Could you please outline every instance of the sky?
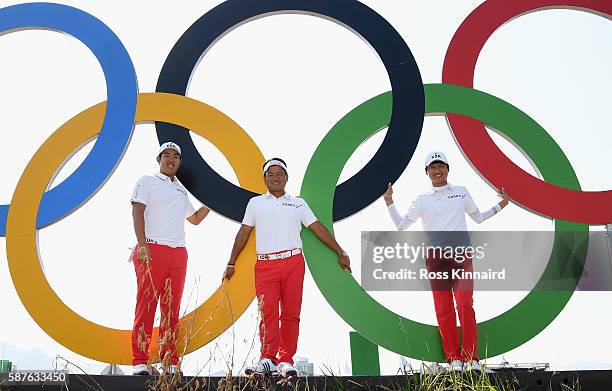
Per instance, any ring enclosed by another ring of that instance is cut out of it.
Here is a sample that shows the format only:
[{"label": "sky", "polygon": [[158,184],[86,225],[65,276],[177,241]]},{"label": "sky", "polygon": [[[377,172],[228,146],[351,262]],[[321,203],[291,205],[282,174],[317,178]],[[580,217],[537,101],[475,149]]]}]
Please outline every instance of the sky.
[{"label": "sky", "polygon": [[[298,194],[307,164],[323,136],[343,116],[365,100],[391,89],[382,61],[365,41],[341,25],[309,15],[274,15],[248,22],[225,35],[208,51],[193,73],[187,95],[216,107],[239,124],[251,136],[266,157],[283,156],[289,165],[288,192]],[[570,161],[584,190],[609,190],[612,179],[608,157],[612,134],[607,114],[612,103],[612,47],[612,22],[600,16],[574,10],[546,10],[520,17],[498,29],[484,47],[476,66],[474,87],[508,101],[532,117],[549,132]],[[139,176],[157,171],[155,156],[158,144],[152,124],[138,124],[121,162],[106,183],[86,204],[66,218],[38,232],[39,249],[46,276],[64,302],[87,319],[112,328],[131,328],[136,288],[133,267],[127,260],[134,241],[129,196]],[[51,133],[79,112],[106,99],[105,79],[94,56],[76,38],[50,31],[30,30],[0,35],[0,108],[0,128],[12,144],[3,150],[5,169],[0,171],[0,203],[7,204],[28,161]],[[193,22],[221,1],[146,2],[73,1],[60,2],[82,9],[106,23],[120,38],[134,62],[140,92],[154,92],[160,69],[173,44]],[[611,292],[576,292],[562,313],[543,332],[525,344],[501,356],[490,358],[490,362],[546,362],[556,369],[612,368],[612,359],[601,346],[611,346],[612,336],[606,331],[612,315],[608,310]],[[392,0],[363,1],[392,24],[411,48],[425,83],[439,83],[445,52],[457,27],[481,1],[400,2]],[[75,363],[89,373],[99,373],[105,365],[69,351],[45,334],[24,309],[11,282],[7,264],[5,238],[0,238],[0,291],[2,314],[0,325],[0,358],[11,358],[21,369],[53,365],[56,355]],[[482,211],[498,202],[496,193],[469,164],[455,142],[444,117],[428,115],[413,159],[395,185],[395,200],[403,211],[414,197],[430,186],[422,168],[425,155],[432,150],[444,150],[452,165],[449,181],[467,186]],[[298,354],[315,363],[315,371],[350,374],[349,326],[331,309],[306,272]],[[217,287],[239,225],[214,212],[198,227],[186,225],[189,261],[182,311],[204,301]],[[184,359],[185,373],[223,370],[232,346],[238,365],[256,359],[256,306],[252,305],[231,331]],[[334,225],[336,238],[351,256],[354,276],[360,281],[360,231],[394,230],[382,198],[360,212]],[[429,292],[376,292],[371,295],[393,311],[417,321],[435,324],[433,302]],[[468,220],[469,229],[496,230],[551,230],[553,221],[512,204],[479,227]],[[526,292],[475,292],[474,303],[478,322],[490,319],[519,302]],[[384,130],[359,146],[345,167],[340,182],[350,178],[373,156],[384,136]],[[201,154],[218,173],[237,185],[237,179],[222,152],[198,136],[192,136]],[[490,135],[511,160],[533,175],[538,174],[519,150],[491,130]],[[92,146],[90,142],[61,169],[51,187],[63,180],[77,167]],[[380,348],[381,373],[394,374],[399,367],[400,355]],[[16,1],[0,1],[2,7],[20,3]]]}]

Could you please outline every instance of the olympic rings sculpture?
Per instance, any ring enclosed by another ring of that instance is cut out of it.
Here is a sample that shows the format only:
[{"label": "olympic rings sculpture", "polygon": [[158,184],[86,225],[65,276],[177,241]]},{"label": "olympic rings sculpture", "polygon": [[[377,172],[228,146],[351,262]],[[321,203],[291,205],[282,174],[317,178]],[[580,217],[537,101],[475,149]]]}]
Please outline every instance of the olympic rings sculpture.
[{"label": "olympic rings sculpture", "polygon": [[[565,282],[564,291],[542,292],[536,288],[510,310],[479,325],[480,345],[491,356],[501,354],[526,342],[546,328],[565,307],[582,273],[587,250],[581,244],[588,236],[588,225],[612,222],[612,191],[583,192],[568,159],[547,132],[518,108],[488,94],[473,89],[473,74],[477,56],[490,35],[501,25],[521,15],[543,9],[570,7],[612,18],[612,3],[593,0],[528,0],[520,2],[488,0],[475,9],[457,29],[446,54],[441,84],[423,85],[415,59],[399,34],[384,18],[356,0],[280,0],[227,0],[198,19],[180,38],[168,56],[159,78],[156,93],[138,93],[135,71],[129,55],[116,35],[97,18],[73,7],[47,3],[21,4],[0,9],[0,33],[25,28],[44,28],[62,31],[82,41],[98,58],[107,81],[108,100],[83,111],[56,130],[37,151],[22,174],[9,205],[0,205],[0,236],[6,235],[8,264],[13,282],[25,309],[46,333],[72,351],[99,361],[128,365],[131,358],[130,330],[115,330],[87,321],[64,304],[50,286],[42,270],[36,243],[36,230],[56,222],[84,204],[100,188],[120,162],[137,122],[156,120],[158,142],[174,139],[182,145],[185,160],[178,177],[196,198],[224,216],[240,222],[248,198],[264,191],[258,168],[264,159],[249,135],[227,116],[210,106],[184,97],[195,65],[218,38],[240,23],[273,13],[305,12],[337,21],[369,41],[383,61],[391,81],[392,91],[368,100],[343,117],[324,137],[308,165],[301,192],[319,218],[333,233],[333,222],[353,215],[381,196],[388,182],[397,180],[410,160],[420,136],[424,115],[445,113],[458,144],[478,172],[493,185],[503,184],[518,203],[532,211],[555,219],[555,232],[574,232],[574,240],[562,244],[573,249],[576,257],[573,277]],[[307,230],[302,233],[307,262],[319,289],[337,313],[360,334],[379,345],[406,356],[433,361],[444,360],[437,327],[418,323],[394,314],[365,293],[351,275],[342,272],[330,259],[334,255]],[[201,306],[181,319],[181,334],[196,330],[183,347],[187,353],[198,349],[225,331],[254,299],[254,244],[251,240],[242,255],[234,278],[217,289]],[[337,186],[340,173],[349,156],[367,137],[388,126],[387,136],[372,160],[356,176]],[[237,175],[241,187],[234,186],[211,169],[197,151],[186,128],[205,137],[224,153]],[[491,140],[483,125],[490,125],[521,147],[541,173],[543,180],[532,177],[512,163]],[[52,190],[44,191],[58,168],[73,152],[93,137],[98,137],[92,150],[76,171]],[[556,238],[549,264],[539,284],[546,279],[561,244]],[[222,189],[216,195],[210,188]]]}]

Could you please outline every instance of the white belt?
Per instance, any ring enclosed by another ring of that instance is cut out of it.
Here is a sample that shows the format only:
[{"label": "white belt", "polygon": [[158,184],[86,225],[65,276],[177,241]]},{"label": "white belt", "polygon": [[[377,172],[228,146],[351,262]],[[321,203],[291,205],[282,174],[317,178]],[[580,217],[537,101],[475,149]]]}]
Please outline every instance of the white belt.
[{"label": "white belt", "polygon": [[276,260],[288,258],[292,256],[297,255],[302,253],[302,249],[296,248],[298,249],[288,250],[283,252],[268,254],[258,254],[257,256],[257,260]]}]

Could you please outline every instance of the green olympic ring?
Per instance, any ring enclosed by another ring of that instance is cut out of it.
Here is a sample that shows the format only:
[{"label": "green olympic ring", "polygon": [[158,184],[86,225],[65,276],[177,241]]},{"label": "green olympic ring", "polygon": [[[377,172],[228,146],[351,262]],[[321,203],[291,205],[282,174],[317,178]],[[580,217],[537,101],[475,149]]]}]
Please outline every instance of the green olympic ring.
[{"label": "green olympic ring", "polygon": [[[438,327],[420,323],[405,318],[387,309],[365,292],[354,278],[337,266],[336,255],[324,245],[308,230],[303,230],[301,235],[309,269],[318,287],[333,309],[354,329],[375,344],[408,357],[430,361],[444,361]],[[587,248],[589,226],[584,224],[555,220],[555,238],[552,252],[544,273],[536,286],[522,301],[501,315],[479,324],[479,354],[483,357],[499,355],[521,345],[537,335],[557,317],[571,297],[582,274]],[[580,185],[573,169],[564,153],[546,131],[527,115],[503,100],[470,88],[447,84],[426,84],[426,112],[430,115],[449,113],[464,115],[479,120],[500,132],[526,153],[546,181],[565,188],[580,190]],[[392,95],[387,92],[365,102],[343,117],[328,133],[319,145],[310,162],[302,184],[301,193],[324,225],[333,233],[332,212],[335,187],[344,166],[355,149],[368,138],[388,125],[391,113]],[[572,254],[569,278],[559,279],[559,264],[569,262],[565,257],[568,252]],[[547,289],[550,279],[555,279],[555,290]]]}]

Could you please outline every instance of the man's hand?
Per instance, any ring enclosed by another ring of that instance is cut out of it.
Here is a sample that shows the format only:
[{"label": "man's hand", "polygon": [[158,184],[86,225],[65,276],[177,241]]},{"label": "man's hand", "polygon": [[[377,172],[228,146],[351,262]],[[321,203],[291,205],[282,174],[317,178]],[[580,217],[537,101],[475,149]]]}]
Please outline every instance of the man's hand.
[{"label": "man's hand", "polygon": [[137,252],[137,256],[139,261],[141,262],[148,263],[152,260],[148,246],[146,244],[144,245],[138,245]]},{"label": "man's hand", "polygon": [[227,280],[229,281],[231,279],[235,272],[235,267],[232,265],[230,265],[228,264],[224,272],[223,279],[223,280]]},{"label": "man's hand", "polygon": [[223,275],[222,281],[231,279],[235,271],[234,267],[237,261],[239,255],[244,248],[248,240],[253,227],[248,225],[242,224],[236,235],[229,260]]},{"label": "man's hand", "polygon": [[346,252],[342,252],[338,257],[338,261],[340,265],[344,271],[352,272],[350,265],[350,259],[347,253]]},{"label": "man's hand", "polygon": [[186,218],[191,224],[195,225],[199,225],[205,217],[209,214],[210,210],[211,209],[204,205],[203,206],[190,216]]},{"label": "man's hand", "polygon": [[501,200],[499,204],[501,208],[503,208],[508,204],[510,199],[509,195],[505,192],[505,188],[502,188],[500,192],[498,192],[498,196],[503,199]]},{"label": "man's hand", "polygon": [[392,185],[389,181],[388,186],[388,187],[386,191],[383,196],[384,199],[387,205],[388,206],[394,203],[393,200],[392,195],[393,197],[393,190]]},{"label": "man's hand", "polygon": [[350,260],[348,256],[332,236],[325,226],[319,221],[315,221],[307,227],[318,237],[318,239],[322,242],[335,252],[338,256],[338,261],[343,270],[351,272],[350,265]]}]

